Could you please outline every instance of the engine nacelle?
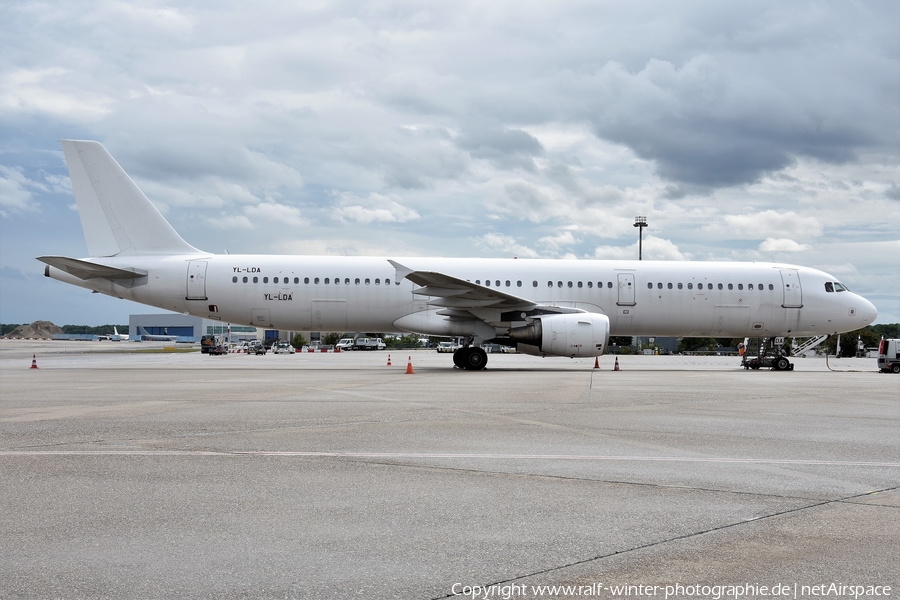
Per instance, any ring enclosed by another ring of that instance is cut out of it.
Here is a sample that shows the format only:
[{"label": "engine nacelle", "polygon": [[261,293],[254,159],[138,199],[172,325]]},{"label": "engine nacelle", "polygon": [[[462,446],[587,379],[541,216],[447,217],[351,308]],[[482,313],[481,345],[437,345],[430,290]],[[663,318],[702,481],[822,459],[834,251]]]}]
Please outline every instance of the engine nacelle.
[{"label": "engine nacelle", "polygon": [[575,357],[594,357],[603,355],[607,349],[610,327],[609,320],[606,315],[595,313],[575,313],[571,314],[545,315],[535,318],[533,322],[524,327],[511,329],[509,335],[517,344],[517,349],[525,353],[537,355],[549,355]]}]

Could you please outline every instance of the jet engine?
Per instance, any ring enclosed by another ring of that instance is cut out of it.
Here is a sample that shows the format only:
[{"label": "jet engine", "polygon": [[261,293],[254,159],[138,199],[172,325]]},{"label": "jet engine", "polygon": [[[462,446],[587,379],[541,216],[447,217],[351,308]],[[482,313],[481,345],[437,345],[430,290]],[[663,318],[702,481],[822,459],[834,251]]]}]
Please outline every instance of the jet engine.
[{"label": "jet engine", "polygon": [[549,355],[573,357],[594,357],[604,355],[608,343],[610,328],[608,316],[602,314],[585,312],[569,314],[545,315],[537,317],[527,326],[511,329],[508,337],[516,342],[518,351],[538,356]]}]

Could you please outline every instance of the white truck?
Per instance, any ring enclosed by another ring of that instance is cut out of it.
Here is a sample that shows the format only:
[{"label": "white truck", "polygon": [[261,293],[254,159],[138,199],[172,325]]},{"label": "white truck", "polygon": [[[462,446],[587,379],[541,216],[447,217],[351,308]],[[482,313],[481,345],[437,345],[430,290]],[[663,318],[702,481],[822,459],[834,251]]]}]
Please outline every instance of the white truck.
[{"label": "white truck", "polygon": [[353,346],[353,350],[382,350],[386,349],[386,345],[381,338],[372,338],[360,337],[355,340]]},{"label": "white truck", "polygon": [[349,351],[354,349],[354,338],[341,338],[335,345],[335,349],[339,349],[341,351]]},{"label": "white truck", "polygon": [[896,374],[900,373],[900,339],[881,339],[879,346],[879,351],[877,361],[877,366],[879,371],[887,373],[888,372]]}]

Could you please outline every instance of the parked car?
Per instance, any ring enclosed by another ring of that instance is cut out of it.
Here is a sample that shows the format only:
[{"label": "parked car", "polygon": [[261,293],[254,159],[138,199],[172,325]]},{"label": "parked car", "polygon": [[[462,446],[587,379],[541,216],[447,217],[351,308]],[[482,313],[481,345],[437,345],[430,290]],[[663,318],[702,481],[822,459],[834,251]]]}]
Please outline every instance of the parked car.
[{"label": "parked car", "polygon": [[452,353],[456,351],[459,347],[455,342],[440,342],[437,347],[436,351],[439,353]]},{"label": "parked car", "polygon": [[273,353],[278,354],[285,354],[283,353],[294,354],[295,350],[292,345],[285,341],[278,341],[273,347]]},{"label": "parked car", "polygon": [[354,341],[353,348],[355,350],[386,350],[386,345],[381,338],[358,338]]}]

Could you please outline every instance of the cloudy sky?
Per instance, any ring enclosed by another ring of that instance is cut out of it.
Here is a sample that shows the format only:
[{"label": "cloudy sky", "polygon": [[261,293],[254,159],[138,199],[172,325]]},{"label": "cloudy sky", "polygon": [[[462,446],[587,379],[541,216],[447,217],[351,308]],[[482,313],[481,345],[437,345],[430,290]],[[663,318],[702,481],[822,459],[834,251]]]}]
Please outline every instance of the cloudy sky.
[{"label": "cloudy sky", "polygon": [[880,323],[900,320],[900,2],[876,1],[640,2],[349,2],[137,2],[64,0],[49,2],[9,0],[0,6],[0,322],[126,323],[128,314],[152,310],[45,279],[36,255],[87,255],[58,139],[100,140],[190,244],[214,252],[636,259],[635,215],[647,215],[643,258],[667,260],[774,260],[822,268],[875,302]]}]

